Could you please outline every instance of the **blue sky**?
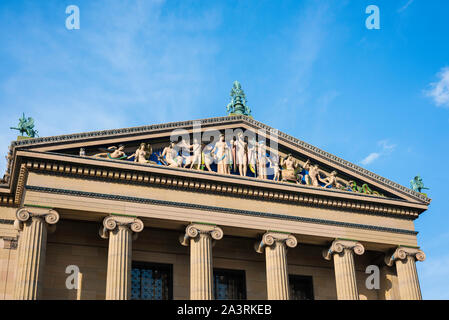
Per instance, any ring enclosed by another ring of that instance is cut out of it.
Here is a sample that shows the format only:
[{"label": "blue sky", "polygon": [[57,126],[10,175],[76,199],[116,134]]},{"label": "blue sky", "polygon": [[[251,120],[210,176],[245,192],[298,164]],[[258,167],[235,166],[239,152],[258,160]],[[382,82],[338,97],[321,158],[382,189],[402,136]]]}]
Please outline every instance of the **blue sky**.
[{"label": "blue sky", "polygon": [[[449,218],[445,182],[449,177],[444,168],[447,164],[449,129],[449,32],[449,1],[398,0],[394,1],[285,1],[187,1],[86,1],[80,0],[12,1],[2,0],[0,4],[0,153],[6,155],[8,146],[17,134],[8,128],[17,124],[22,111],[35,118],[39,135],[44,136],[202,118],[224,115],[232,82],[240,80],[255,118],[260,121],[406,186],[414,175],[420,174],[430,189],[428,193],[433,200],[429,210],[416,221],[419,242],[428,259],[418,265],[423,297],[427,299],[449,299]],[[65,7],[73,3],[80,8],[80,30],[67,30]],[[365,8],[372,3],[380,8],[380,30],[367,30]],[[5,170],[5,159],[0,158],[0,172]]]}]

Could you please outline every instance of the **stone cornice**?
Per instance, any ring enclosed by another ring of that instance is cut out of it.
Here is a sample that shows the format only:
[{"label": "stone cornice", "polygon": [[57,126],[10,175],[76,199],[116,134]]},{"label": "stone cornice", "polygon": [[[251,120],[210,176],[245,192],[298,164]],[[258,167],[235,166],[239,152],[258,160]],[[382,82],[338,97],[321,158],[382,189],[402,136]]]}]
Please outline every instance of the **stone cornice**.
[{"label": "stone cornice", "polygon": [[358,166],[291,136],[268,126],[247,116],[239,115],[241,116],[233,116],[219,117],[197,120],[185,121],[128,128],[90,132],[75,134],[29,139],[13,141],[10,148],[10,152],[8,164],[8,169],[10,167],[14,151],[17,147],[24,147],[66,142],[73,141],[79,141],[114,137],[138,135],[158,131],[166,131],[181,128],[188,128],[193,127],[194,123],[200,121],[202,126],[206,127],[212,125],[223,124],[242,123],[257,129],[262,129],[270,133],[278,133],[279,140],[287,142],[305,151],[314,155],[318,158],[324,159],[330,162],[346,169],[350,172],[357,174],[374,181],[383,186],[389,188],[426,204],[429,204],[431,200],[424,195],[407,188]]},{"label": "stone cornice", "polygon": [[[381,202],[375,202],[374,196],[365,196],[339,191],[327,191],[320,188],[301,186],[293,184],[272,182],[251,178],[245,178],[198,172],[185,169],[176,169],[158,166],[154,166],[159,172],[141,172],[140,167],[149,170],[150,166],[133,164],[120,164],[123,168],[113,168],[42,159],[23,159],[26,170],[50,174],[63,175],[85,179],[105,180],[120,183],[128,183],[145,185],[155,187],[196,191],[214,194],[224,194],[234,197],[252,198],[267,201],[291,203],[302,206],[313,206],[338,210],[350,211],[374,215],[387,216],[409,219],[416,219],[420,212],[418,208],[406,207],[409,203],[405,201],[392,201],[392,205]],[[171,176],[165,173],[173,171],[189,173],[188,177],[176,174]],[[112,160],[103,160],[104,163],[111,164]],[[226,181],[218,181],[221,176]],[[241,182],[248,180],[247,185]],[[88,159],[94,163],[99,161]],[[383,197],[377,200],[385,201]],[[126,170],[122,165],[126,165]]]},{"label": "stone cornice", "polygon": [[286,215],[287,214],[271,213],[218,207],[211,206],[169,201],[135,197],[109,194],[97,193],[72,190],[51,188],[32,186],[26,186],[26,190],[46,193],[59,194],[82,197],[120,201],[139,203],[150,204],[199,210],[214,211],[232,214],[288,220],[327,225],[345,227],[394,233],[412,235],[417,236],[418,232],[411,230],[360,224],[337,221]]}]

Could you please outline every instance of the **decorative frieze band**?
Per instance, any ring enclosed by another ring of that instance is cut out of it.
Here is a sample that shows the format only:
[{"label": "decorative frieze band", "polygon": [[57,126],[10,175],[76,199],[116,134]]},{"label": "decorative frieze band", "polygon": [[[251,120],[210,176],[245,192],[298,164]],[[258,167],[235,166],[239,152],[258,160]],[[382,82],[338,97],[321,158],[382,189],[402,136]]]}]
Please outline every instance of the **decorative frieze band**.
[{"label": "decorative frieze band", "polygon": [[76,175],[96,179],[119,180],[130,183],[143,184],[168,188],[174,188],[192,190],[200,190],[203,192],[226,194],[237,197],[251,197],[261,199],[268,201],[285,202],[293,202],[301,205],[322,207],[326,207],[339,210],[357,211],[369,214],[387,216],[396,216],[400,215],[403,218],[415,219],[419,216],[419,212],[413,209],[394,206],[389,206],[352,200],[324,198],[323,196],[307,195],[298,192],[296,193],[264,188],[212,182],[204,180],[197,180],[181,177],[169,177],[153,174],[134,171],[91,167],[79,165],[52,162],[34,161],[30,160],[25,163],[28,170],[44,171],[57,174],[66,175]]}]

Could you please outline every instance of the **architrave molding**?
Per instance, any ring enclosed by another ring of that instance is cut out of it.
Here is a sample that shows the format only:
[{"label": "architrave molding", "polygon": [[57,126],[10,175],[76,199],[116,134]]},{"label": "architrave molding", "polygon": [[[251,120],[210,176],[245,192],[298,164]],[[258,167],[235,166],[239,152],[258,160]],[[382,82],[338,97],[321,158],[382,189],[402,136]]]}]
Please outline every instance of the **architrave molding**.
[{"label": "architrave molding", "polygon": [[[188,176],[169,176],[164,174],[138,171],[139,167],[128,169],[103,167],[81,164],[76,164],[72,162],[53,161],[40,159],[25,159],[24,163],[27,170],[46,174],[65,175],[85,179],[104,180],[119,183],[125,183],[172,189],[192,191],[200,191],[204,193],[219,194],[233,197],[250,198],[266,201],[281,202],[303,206],[310,206],[340,210],[350,211],[373,215],[388,216],[405,219],[416,219],[420,212],[417,208],[405,207],[408,203],[404,201],[398,201],[394,204],[390,204],[370,202],[365,199],[351,198],[335,198],[334,193],[338,196],[337,192],[327,192],[319,194],[306,193],[311,187],[296,188],[299,190],[287,191],[273,189],[279,184],[274,182],[271,188],[248,184],[244,185],[239,177],[226,177],[228,182],[223,182],[213,179],[216,175],[210,175],[210,181],[201,176],[197,178],[198,173],[190,171]],[[169,172],[170,168],[161,167]],[[261,180],[252,179],[257,183]]]}]

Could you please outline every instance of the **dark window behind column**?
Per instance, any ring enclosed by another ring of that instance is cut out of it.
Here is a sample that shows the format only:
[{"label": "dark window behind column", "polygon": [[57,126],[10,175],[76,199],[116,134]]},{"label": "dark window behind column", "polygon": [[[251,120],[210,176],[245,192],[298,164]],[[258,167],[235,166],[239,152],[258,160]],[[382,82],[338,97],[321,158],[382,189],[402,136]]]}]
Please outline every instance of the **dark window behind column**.
[{"label": "dark window behind column", "polygon": [[313,281],[311,276],[293,275],[289,275],[290,297],[291,300],[314,300],[313,285]]},{"label": "dark window behind column", "polygon": [[161,264],[142,262],[133,262],[131,276],[131,300],[168,300],[173,298],[172,287],[172,265],[168,264]]},{"label": "dark window behind column", "polygon": [[228,300],[232,299],[239,300],[246,300],[246,286],[245,271],[241,270],[215,269],[213,270],[214,276],[214,296],[216,300]]}]

